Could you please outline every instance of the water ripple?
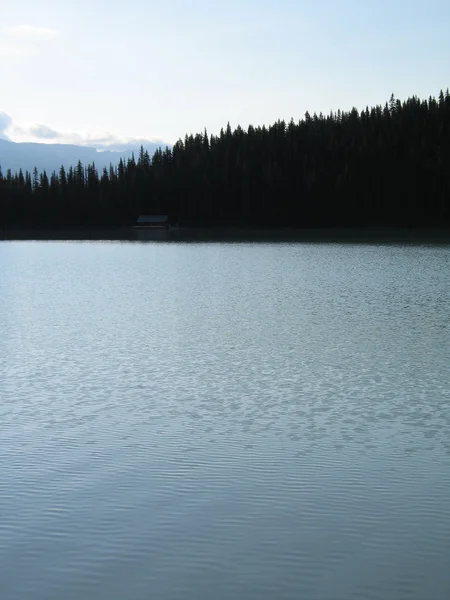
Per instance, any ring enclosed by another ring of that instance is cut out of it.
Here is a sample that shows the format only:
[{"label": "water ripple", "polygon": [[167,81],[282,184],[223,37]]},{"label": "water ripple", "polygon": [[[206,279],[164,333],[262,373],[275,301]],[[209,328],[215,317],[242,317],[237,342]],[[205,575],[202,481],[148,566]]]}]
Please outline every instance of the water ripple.
[{"label": "water ripple", "polygon": [[450,553],[450,442],[450,368],[450,251],[448,247],[280,244],[250,245],[0,243],[0,373],[0,577],[3,600],[116,599],[252,599],[379,600],[448,600],[450,580],[447,564]]}]

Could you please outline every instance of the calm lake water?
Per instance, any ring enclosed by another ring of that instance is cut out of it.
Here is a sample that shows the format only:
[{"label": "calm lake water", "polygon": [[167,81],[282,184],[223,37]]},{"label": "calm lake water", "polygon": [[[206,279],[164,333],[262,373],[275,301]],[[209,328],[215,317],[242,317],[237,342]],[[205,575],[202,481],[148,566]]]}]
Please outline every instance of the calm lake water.
[{"label": "calm lake water", "polygon": [[187,243],[0,242],[0,594],[1,600],[229,600],[403,600],[449,600],[450,589],[450,246],[419,245]]}]

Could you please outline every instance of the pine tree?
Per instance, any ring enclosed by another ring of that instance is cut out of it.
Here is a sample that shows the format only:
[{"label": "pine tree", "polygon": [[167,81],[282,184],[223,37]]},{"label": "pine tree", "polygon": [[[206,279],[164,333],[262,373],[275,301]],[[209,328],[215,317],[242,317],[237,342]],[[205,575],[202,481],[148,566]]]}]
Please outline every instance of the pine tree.
[{"label": "pine tree", "polygon": [[39,174],[36,166],[33,170],[33,175],[32,184],[33,190],[37,190],[37,189],[39,186]]},{"label": "pine tree", "polygon": [[59,171],[59,183],[62,190],[66,190],[65,189],[67,185],[67,180],[65,168],[62,164]]},{"label": "pine tree", "polygon": [[64,167],[50,177],[37,171],[0,174],[0,223],[9,225],[40,224],[70,225],[129,224],[141,212],[164,212],[187,224],[278,226],[357,226],[361,225],[414,226],[450,224],[450,106],[449,89],[440,92],[437,100],[431,97],[423,101],[414,95],[403,103],[392,95],[387,103],[359,112],[355,107],[347,112],[339,110],[328,115],[306,112],[303,120],[287,122],[280,120],[269,126],[249,126],[245,132],[239,125],[233,131],[229,123],[217,136],[204,132],[186,136],[171,148],[157,149],[152,158],[142,145],[137,158],[120,159],[118,166],[111,165],[99,175],[94,164],[83,167],[81,162],[65,171]]}]

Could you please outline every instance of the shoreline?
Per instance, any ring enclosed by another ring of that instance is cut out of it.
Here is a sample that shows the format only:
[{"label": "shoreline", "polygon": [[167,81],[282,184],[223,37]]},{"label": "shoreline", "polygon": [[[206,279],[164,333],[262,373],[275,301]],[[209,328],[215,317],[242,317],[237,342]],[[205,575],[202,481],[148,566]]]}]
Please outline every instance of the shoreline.
[{"label": "shoreline", "polygon": [[309,242],[335,243],[340,242],[365,243],[431,243],[450,244],[450,228],[378,228],[374,227],[360,228],[273,228],[209,227],[192,227],[164,229],[142,229],[130,227],[118,227],[98,228],[81,227],[77,228],[33,228],[0,229],[0,241],[138,241],[209,242]]}]

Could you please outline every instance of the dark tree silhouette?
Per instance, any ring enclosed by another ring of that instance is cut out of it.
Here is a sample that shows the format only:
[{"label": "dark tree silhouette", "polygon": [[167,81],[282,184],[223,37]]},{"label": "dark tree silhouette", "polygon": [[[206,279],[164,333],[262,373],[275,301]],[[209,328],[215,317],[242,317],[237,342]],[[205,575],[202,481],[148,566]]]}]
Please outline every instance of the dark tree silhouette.
[{"label": "dark tree silhouette", "polygon": [[84,167],[80,162],[74,167],[47,175],[38,171],[0,174],[0,227],[9,228],[31,227],[119,226],[132,224],[139,213],[164,213],[183,225],[250,226],[295,226],[304,227],[327,226],[385,226],[410,227],[450,225],[450,96],[448,91],[439,93],[438,99],[421,100],[415,96],[403,102],[392,96],[385,106],[332,113],[328,116],[307,113],[299,122],[278,121],[268,128],[251,126],[245,131],[239,126],[233,131],[230,124],[215,137],[205,132],[180,139],[172,148],[158,149],[151,158],[142,146],[136,161],[134,157],[98,174],[94,164]]}]

